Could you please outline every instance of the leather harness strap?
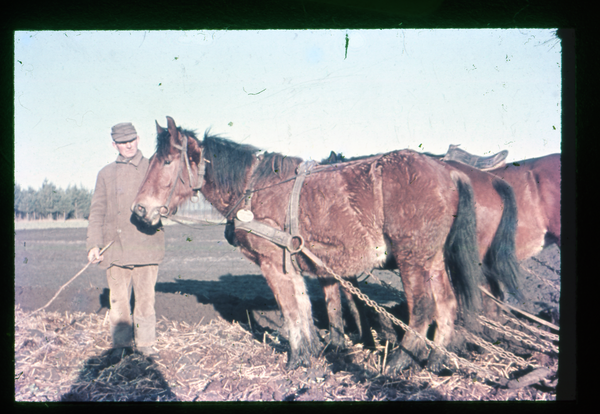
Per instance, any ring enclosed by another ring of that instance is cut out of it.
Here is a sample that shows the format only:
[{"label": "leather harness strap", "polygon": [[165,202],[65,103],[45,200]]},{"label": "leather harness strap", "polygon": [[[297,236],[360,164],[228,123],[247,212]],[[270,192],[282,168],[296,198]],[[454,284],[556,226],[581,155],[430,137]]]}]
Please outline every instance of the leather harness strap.
[{"label": "leather harness strap", "polygon": [[247,222],[240,221],[238,218],[234,218],[235,229],[245,230],[264,238],[282,247],[288,251],[295,254],[301,251],[304,246],[303,241],[296,249],[294,246],[294,241],[295,237],[288,233],[274,228],[270,226],[254,220]]},{"label": "leather harness strap", "polygon": [[[297,174],[290,197],[288,212],[286,220],[285,230],[289,231],[292,237],[296,237],[303,241],[299,233],[299,225],[298,221],[299,209],[299,199],[302,186],[306,177],[310,172],[318,163],[315,161],[304,161],[296,169]],[[291,265],[295,266],[296,270],[300,272],[300,270],[296,262],[292,260],[290,251],[284,249],[284,273],[288,273],[291,268]]]},{"label": "leather harness strap", "polygon": [[304,161],[297,168],[297,174],[291,194],[289,204],[288,214],[286,220],[286,229],[294,236],[299,234],[298,216],[299,212],[299,197],[302,186],[306,177],[310,172],[318,163],[315,161]]},{"label": "leather harness strap", "polygon": [[[296,171],[297,173],[290,197],[287,216],[284,231],[279,230],[265,224],[255,221],[250,210],[250,195],[246,194],[246,209],[238,210],[238,215],[234,220],[234,224],[236,229],[246,230],[270,241],[284,248],[284,273],[288,273],[291,269],[291,266],[295,266],[298,271],[300,270],[295,262],[290,256],[304,250],[304,241],[299,232],[298,216],[299,212],[299,199],[302,186],[306,177],[310,172],[318,163],[314,161],[305,161],[298,166]],[[298,246],[294,246],[294,239],[298,240]],[[238,218],[243,218],[243,221]]]}]

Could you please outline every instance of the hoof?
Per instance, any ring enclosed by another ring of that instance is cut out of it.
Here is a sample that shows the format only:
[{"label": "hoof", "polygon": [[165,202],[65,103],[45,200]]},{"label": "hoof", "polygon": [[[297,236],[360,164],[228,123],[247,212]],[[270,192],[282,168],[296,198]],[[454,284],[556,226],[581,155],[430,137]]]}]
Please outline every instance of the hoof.
[{"label": "hoof", "polygon": [[319,334],[314,325],[311,328],[311,338],[301,338],[293,347],[294,343],[290,343],[290,347],[288,351],[288,361],[286,367],[289,371],[295,369],[301,366],[304,367],[311,367],[311,358],[319,355],[323,347],[322,343],[321,343]]},{"label": "hoof", "polygon": [[317,340],[313,339],[312,341],[303,341],[301,347],[294,349],[293,347],[288,353],[288,361],[286,367],[289,370],[293,370],[301,366],[304,367],[311,367],[311,357],[318,355],[322,347],[321,343]]},{"label": "hoof", "polygon": [[427,362],[427,369],[432,372],[438,375],[443,374],[454,372],[454,364],[441,352],[434,349],[431,352]]},{"label": "hoof", "polygon": [[330,330],[330,334],[329,347],[335,349],[344,349],[346,348],[344,336],[339,330],[333,328]]},{"label": "hoof", "polygon": [[387,365],[392,372],[399,373],[411,367],[415,367],[419,366],[417,362],[409,353],[399,348],[392,352],[389,356]]},{"label": "hoof", "polygon": [[286,365],[286,370],[294,370],[300,367],[304,367],[309,368],[311,367],[311,363],[310,356],[303,356],[305,357],[295,356],[295,357],[290,354],[288,354],[288,361]]},{"label": "hoof", "polygon": [[400,372],[412,366],[416,366],[420,368],[422,365],[422,361],[428,356],[429,352],[428,348],[425,345],[419,338],[409,333],[407,333],[403,339],[399,348],[398,348],[391,353],[391,356],[388,360],[390,364],[389,366],[393,368],[398,372]]}]

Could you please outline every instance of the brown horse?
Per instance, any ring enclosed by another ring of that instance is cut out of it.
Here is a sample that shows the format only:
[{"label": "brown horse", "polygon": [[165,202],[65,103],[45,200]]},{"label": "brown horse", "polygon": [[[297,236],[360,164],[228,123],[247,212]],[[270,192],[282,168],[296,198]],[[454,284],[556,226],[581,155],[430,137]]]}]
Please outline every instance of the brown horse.
[{"label": "brown horse", "polygon": [[[434,320],[437,325],[434,341],[445,346],[451,341],[457,312],[468,325],[481,310],[481,296],[477,286],[486,282],[479,260],[473,193],[469,180],[464,174],[450,166],[409,150],[375,156],[313,173],[306,177],[300,194],[299,217],[300,234],[306,246],[330,269],[343,277],[349,277],[377,267],[399,268],[406,294],[409,312],[409,326],[424,336]],[[300,159],[271,153],[259,155],[256,148],[206,134],[201,142],[192,132],[178,128],[172,118],[167,117],[168,130],[157,125],[157,150],[151,159],[149,169],[131,209],[144,222],[154,224],[199,190],[209,202],[228,219],[250,201],[254,220],[280,230],[284,229],[291,191]],[[310,357],[318,352],[320,344],[312,318],[311,306],[302,276],[293,268],[284,269],[283,249],[252,232],[236,228],[235,237],[243,254],[259,266],[275,296],[284,318],[290,345],[287,367],[310,366]],[[426,358],[426,348],[416,336],[406,333],[394,363],[400,370],[413,360]],[[295,260],[302,271],[308,271],[320,277],[330,277],[324,269],[300,253],[295,255]],[[454,294],[446,269],[450,270],[458,301]]]},{"label": "brown horse", "polygon": [[[546,156],[514,162],[485,170],[489,173],[501,178],[511,185],[514,191],[518,207],[518,223],[516,237],[516,254],[519,261],[532,257],[551,244],[555,242],[560,249],[561,237],[561,154],[551,154]],[[471,174],[477,174],[478,169],[464,163],[448,160],[452,157],[426,154],[444,160],[473,178]],[[479,158],[462,151],[466,157]],[[449,151],[459,149],[455,146],[451,145]],[[478,217],[478,223],[482,222],[483,217]],[[479,202],[476,190],[476,204]]]},{"label": "brown horse", "polygon": [[[443,163],[464,172],[469,178],[474,191],[477,222],[478,259],[486,276],[489,288],[495,296],[502,299],[506,290],[517,298],[522,298],[518,289],[518,281],[520,270],[515,252],[515,235],[518,211],[516,201],[510,185],[490,174],[456,162]],[[327,308],[331,326],[330,329],[333,345],[341,344],[343,340],[343,323],[341,311],[341,300],[339,286],[334,280],[323,281]],[[363,341],[368,344],[373,341],[364,314],[365,309],[360,303],[356,303],[346,290],[341,290],[346,296]],[[378,322],[383,330],[383,336],[394,341],[395,333],[387,318],[378,318]],[[487,315],[495,318],[497,314],[497,307],[487,299],[483,301]],[[432,369],[438,369],[440,361],[430,358],[429,364]],[[436,292],[435,280],[431,280],[432,288]],[[356,311],[355,306],[361,309]],[[456,284],[461,282],[453,280]],[[459,286],[454,287],[460,291]],[[390,362],[394,362],[393,357]]]},{"label": "brown horse", "polygon": [[[515,162],[487,171],[497,177],[501,178],[511,185],[514,191],[518,208],[514,254],[509,254],[509,260],[490,257],[496,249],[490,249],[494,235],[499,242],[503,239],[498,233],[494,234],[499,218],[503,211],[503,207],[492,189],[492,181],[488,175],[473,167],[454,161],[445,161],[467,175],[474,189],[478,230],[478,241],[481,261],[506,265],[504,269],[497,267],[494,271],[520,274],[512,257],[520,261],[530,258],[552,243],[556,243],[560,248],[561,222],[560,212],[561,200],[560,186],[561,154],[552,154],[543,157]],[[328,309],[335,328],[343,334],[343,326],[338,304],[339,292],[332,287],[329,292],[331,296],[326,299],[330,305]],[[352,312],[357,325],[361,324],[362,340],[368,343],[373,339],[369,337],[368,324],[365,320],[364,311],[358,313]],[[379,320],[386,337],[393,339],[394,334],[386,320]],[[342,289],[351,307],[356,306],[351,295]],[[492,282],[492,289],[497,296],[502,296],[498,286]],[[333,151],[327,162],[336,162],[339,158]],[[506,220],[515,222],[515,218],[506,216]],[[444,156],[432,156],[442,160]]]},{"label": "brown horse", "polygon": [[[560,249],[561,243],[561,154],[551,154],[546,156],[514,162],[484,171],[501,178],[511,185],[514,191],[518,207],[518,222],[516,238],[516,254],[519,261],[525,260],[539,253],[544,248],[555,242]],[[448,155],[435,155],[426,153],[424,154],[448,162],[456,168],[464,172],[471,178],[476,180],[481,168],[475,168],[467,164],[449,160],[456,157],[448,157]],[[322,162],[329,164],[343,162],[345,157],[332,151],[328,159]],[[458,149],[456,145],[451,145],[449,151],[462,151],[457,155],[462,155],[466,159],[482,159]],[[476,203],[486,204],[482,196],[489,192],[488,190],[479,191],[475,188]],[[478,217],[479,229],[490,227],[484,216],[480,213]],[[480,248],[486,248],[485,241],[489,241],[489,235],[485,236],[480,235]],[[506,156],[506,150],[491,157],[486,158],[498,159]]]}]

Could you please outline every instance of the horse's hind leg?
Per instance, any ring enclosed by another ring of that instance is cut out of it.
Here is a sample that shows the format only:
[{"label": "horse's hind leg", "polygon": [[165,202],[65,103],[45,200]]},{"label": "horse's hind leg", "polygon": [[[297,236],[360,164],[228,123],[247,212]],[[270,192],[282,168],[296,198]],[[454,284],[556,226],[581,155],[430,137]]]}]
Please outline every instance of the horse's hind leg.
[{"label": "horse's hind leg", "polygon": [[[359,332],[359,337],[364,346],[369,347],[375,347],[375,341],[371,332],[371,325],[367,313],[368,309],[362,301],[354,296],[351,292],[342,287],[341,289],[347,299],[347,302]],[[349,281],[354,287],[358,288],[358,283],[355,277]]]},{"label": "horse's hind leg", "polygon": [[[436,306],[434,298],[431,291],[429,280],[431,278],[430,263],[425,265],[409,263],[408,260],[400,260],[400,270],[407,300],[409,315],[409,326],[412,330],[425,337],[430,326],[434,319],[436,312]],[[400,344],[400,348],[394,351],[389,358],[389,366],[399,372],[403,370],[416,362],[420,363],[426,358],[428,353],[426,345],[423,341],[410,331],[406,331]]]},{"label": "horse's hind leg", "polygon": [[[430,282],[436,305],[436,315],[435,313],[436,327],[434,337],[434,342],[441,346],[446,347],[450,344],[453,337],[455,328],[454,324],[457,313],[458,304],[455,296],[448,276],[446,272],[444,260],[442,251],[438,253],[434,259],[434,263],[431,270],[432,276]],[[430,354],[428,361],[428,368],[434,372],[439,372],[447,362],[442,352],[433,349]]]},{"label": "horse's hind leg", "polygon": [[318,277],[319,281],[322,287],[324,294],[326,305],[329,322],[330,340],[331,346],[337,348],[343,348],[345,344],[344,337],[344,330],[342,312],[342,306],[340,292],[340,285],[335,279],[326,277]]},{"label": "horse's hind leg", "polygon": [[363,323],[364,316],[360,312],[357,306],[357,302],[351,292],[344,288],[345,287],[340,286],[340,289],[346,298],[346,300],[350,313],[352,316],[358,331],[359,337],[362,341],[363,339],[364,330],[369,328]]},{"label": "horse's hind leg", "polygon": [[274,294],[283,315],[290,345],[287,368],[294,369],[299,366],[309,367],[311,363],[311,357],[318,354],[320,346],[317,332],[313,322],[311,306],[303,278],[293,269],[287,274],[282,272],[282,262],[266,260],[261,260],[261,270]]},{"label": "horse's hind leg", "polygon": [[[345,348],[343,315],[340,290],[346,298],[349,309],[359,332],[360,341],[366,346],[374,346],[374,340],[370,330],[366,310],[360,301],[357,301],[351,293],[341,286],[338,282],[331,278],[319,278],[323,289],[327,308],[330,328],[330,338],[331,346],[341,348]],[[353,285],[357,286],[356,280],[349,280]]]}]

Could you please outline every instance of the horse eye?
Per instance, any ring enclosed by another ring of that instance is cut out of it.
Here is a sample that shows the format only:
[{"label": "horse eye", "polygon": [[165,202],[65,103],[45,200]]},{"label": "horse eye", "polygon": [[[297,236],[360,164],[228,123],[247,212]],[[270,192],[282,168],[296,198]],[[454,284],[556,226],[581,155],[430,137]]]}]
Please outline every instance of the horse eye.
[{"label": "horse eye", "polygon": [[164,161],[165,166],[166,165],[168,165],[172,162],[171,161],[167,159],[167,160]]}]

